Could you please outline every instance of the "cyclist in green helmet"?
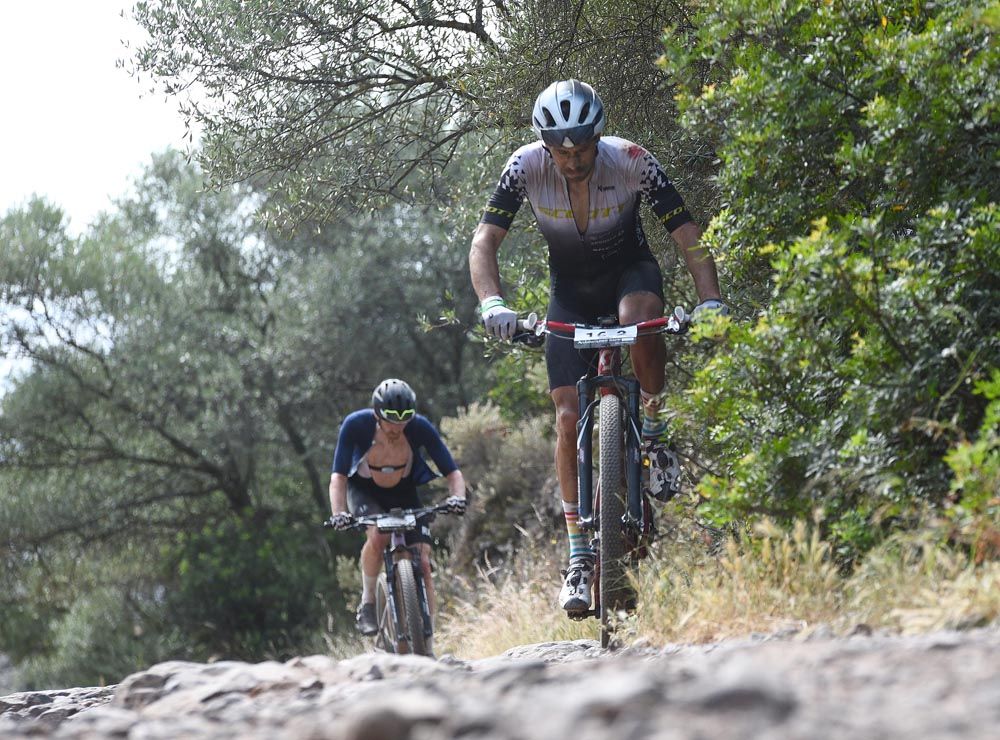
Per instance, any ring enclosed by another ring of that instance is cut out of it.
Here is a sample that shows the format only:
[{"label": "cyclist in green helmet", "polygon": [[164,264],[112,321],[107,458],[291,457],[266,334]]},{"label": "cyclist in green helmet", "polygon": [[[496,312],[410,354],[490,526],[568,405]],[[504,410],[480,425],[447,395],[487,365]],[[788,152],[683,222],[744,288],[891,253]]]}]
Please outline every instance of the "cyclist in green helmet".
[{"label": "cyclist in green helmet", "polygon": [[[449,496],[445,502],[450,513],[463,514],[466,508],[466,488],[464,478],[438,431],[428,419],[416,412],[416,396],[410,385],[401,379],[391,378],[383,381],[373,390],[371,407],[355,411],[346,417],[341,426],[333,462],[329,491],[332,511],[331,524],[335,529],[348,529],[354,524],[354,517],[386,512],[393,508],[417,508],[422,506],[417,488],[437,477],[420,454],[425,449],[448,484]],[[382,557],[389,535],[369,526],[361,553],[362,593],[356,617],[357,628],[364,635],[374,635],[378,630],[375,606],[375,586],[382,567]],[[435,602],[431,573],[431,540],[429,528],[425,526],[412,538],[420,544],[424,583],[432,616]]]}]

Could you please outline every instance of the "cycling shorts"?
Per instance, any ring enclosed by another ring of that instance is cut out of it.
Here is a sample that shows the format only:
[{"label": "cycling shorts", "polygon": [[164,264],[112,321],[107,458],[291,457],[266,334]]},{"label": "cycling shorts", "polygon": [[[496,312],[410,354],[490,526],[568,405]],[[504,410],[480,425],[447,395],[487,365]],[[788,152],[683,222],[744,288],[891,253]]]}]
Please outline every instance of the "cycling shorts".
[{"label": "cycling shorts", "polygon": [[[616,316],[621,299],[632,292],[651,292],[664,301],[662,272],[654,258],[643,258],[619,269],[587,280],[553,276],[547,318],[560,322],[594,324],[601,317]],[[545,356],[550,391],[558,387],[575,386],[578,380],[596,367],[599,349],[575,349],[571,337],[547,334],[545,344]]]},{"label": "cycling shorts", "polygon": [[[358,517],[387,512],[393,508],[419,508],[423,505],[412,476],[406,476],[394,487],[384,488],[377,485],[372,479],[355,475],[348,478],[347,502],[350,513]],[[406,538],[407,544],[432,542],[429,525],[425,522],[419,525],[418,529],[407,533]]]}]

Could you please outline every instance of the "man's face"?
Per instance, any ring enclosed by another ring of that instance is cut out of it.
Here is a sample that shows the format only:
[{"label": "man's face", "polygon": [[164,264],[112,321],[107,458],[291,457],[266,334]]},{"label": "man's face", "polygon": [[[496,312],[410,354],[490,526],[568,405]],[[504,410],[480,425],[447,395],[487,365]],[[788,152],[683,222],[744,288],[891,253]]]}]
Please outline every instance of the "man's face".
[{"label": "man's face", "polygon": [[573,182],[580,182],[588,180],[594,169],[597,154],[598,136],[589,141],[571,148],[566,148],[549,145],[548,149],[556,167],[567,180]]},{"label": "man's face", "polygon": [[393,422],[379,417],[379,423],[383,431],[388,439],[394,441],[399,439],[409,421],[399,422]]}]

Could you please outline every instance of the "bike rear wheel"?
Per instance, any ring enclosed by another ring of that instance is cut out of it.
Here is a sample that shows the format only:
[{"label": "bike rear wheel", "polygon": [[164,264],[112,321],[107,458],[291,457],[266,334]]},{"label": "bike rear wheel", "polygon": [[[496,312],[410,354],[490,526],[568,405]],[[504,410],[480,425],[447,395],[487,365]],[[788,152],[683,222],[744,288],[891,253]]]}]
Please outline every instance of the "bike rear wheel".
[{"label": "bike rear wheel", "polygon": [[599,469],[598,474],[600,495],[598,516],[599,526],[599,616],[601,627],[601,645],[606,648],[610,644],[618,613],[628,609],[635,601],[634,591],[628,579],[626,546],[623,529],[626,486],[624,472],[625,426],[623,405],[620,398],[612,393],[601,397],[599,409]]},{"label": "bike rear wheel", "polygon": [[422,612],[412,560],[404,559],[396,563],[397,592],[399,596],[398,603],[400,627],[407,633],[398,637],[397,644],[400,648],[396,651],[402,653],[408,652],[420,655],[427,655],[427,650],[424,637],[424,628]]}]

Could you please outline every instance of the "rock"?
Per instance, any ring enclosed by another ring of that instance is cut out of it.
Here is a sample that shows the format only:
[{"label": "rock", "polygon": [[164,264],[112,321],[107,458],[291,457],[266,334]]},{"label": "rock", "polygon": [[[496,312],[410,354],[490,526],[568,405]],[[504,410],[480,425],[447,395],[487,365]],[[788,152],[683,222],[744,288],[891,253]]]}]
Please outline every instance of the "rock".
[{"label": "rock", "polygon": [[162,663],[128,677],[117,686],[20,693],[0,698],[0,738],[18,740],[29,738],[163,740],[189,736],[217,740],[445,740],[547,740],[551,738],[685,740],[700,738],[906,738],[912,740],[983,738],[1000,718],[995,700],[1000,693],[1000,631],[991,628],[897,638],[855,628],[850,637],[838,638],[824,630],[786,630],[708,645],[670,645],[657,648],[643,641],[615,654],[588,640],[522,646],[483,661],[366,654],[340,661],[317,655],[280,662]]}]

